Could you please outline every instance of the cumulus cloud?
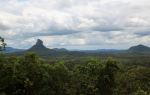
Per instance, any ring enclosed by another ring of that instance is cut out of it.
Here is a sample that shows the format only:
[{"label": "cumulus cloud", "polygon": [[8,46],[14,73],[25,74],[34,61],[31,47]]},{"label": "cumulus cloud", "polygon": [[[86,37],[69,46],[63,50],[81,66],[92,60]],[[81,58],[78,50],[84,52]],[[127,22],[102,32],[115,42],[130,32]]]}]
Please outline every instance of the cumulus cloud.
[{"label": "cumulus cloud", "polygon": [[149,45],[150,37],[150,10],[149,12],[150,4],[150,0],[62,0],[4,0],[0,0],[0,36],[4,37],[9,45],[14,47],[23,48],[28,48],[39,38],[43,39],[48,47],[56,47],[79,48],[84,48],[86,49],[90,47],[93,48],[126,48],[132,45],[138,44],[142,44]]}]

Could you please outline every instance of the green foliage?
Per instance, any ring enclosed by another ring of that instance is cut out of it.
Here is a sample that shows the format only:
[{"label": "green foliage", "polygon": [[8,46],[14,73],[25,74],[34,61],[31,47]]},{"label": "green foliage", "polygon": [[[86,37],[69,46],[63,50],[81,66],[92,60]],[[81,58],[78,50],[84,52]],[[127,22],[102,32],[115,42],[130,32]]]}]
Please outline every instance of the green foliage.
[{"label": "green foliage", "polygon": [[116,72],[120,69],[119,68],[116,63],[117,63],[117,62],[111,59],[109,59],[106,63],[105,67],[102,69],[102,71],[99,76],[98,81],[98,86],[100,94],[101,95],[114,95],[114,90],[116,86],[115,76]]},{"label": "green foliage", "polygon": [[77,90],[76,95],[80,95],[78,94],[85,95],[97,95],[98,93],[98,89],[96,84],[97,84],[98,79],[98,75],[100,74],[103,67],[103,65],[95,59],[90,59],[87,64],[82,65],[82,64],[79,65],[75,67],[74,74],[75,83],[77,84],[76,87],[77,85],[76,90]]},{"label": "green foliage", "polygon": [[132,94],[134,95],[150,95],[148,93],[143,90],[139,87],[137,91]]},{"label": "green foliage", "polygon": [[109,59],[106,61],[102,61],[98,58],[78,59],[79,60],[72,59],[70,59],[74,61],[62,60],[60,61],[56,60],[52,62],[51,60],[45,60],[39,57],[35,54],[34,53],[30,53],[23,56],[18,57],[14,56],[6,56],[1,54],[0,57],[0,95],[149,95],[150,93],[150,70],[148,67],[140,66],[136,66],[134,67],[117,64],[119,63],[113,59]]},{"label": "green foliage", "polygon": [[[127,95],[129,95],[133,93],[141,93],[138,91],[143,91],[150,94],[150,87],[149,89],[150,85],[150,69],[146,67],[143,67],[139,66],[137,67],[131,68],[126,72],[121,75],[120,76],[119,86],[120,94],[125,93],[125,95],[129,94]],[[125,89],[122,89],[123,88]]]},{"label": "green foliage", "polygon": [[3,51],[5,48],[6,44],[4,38],[0,37],[0,51]]}]

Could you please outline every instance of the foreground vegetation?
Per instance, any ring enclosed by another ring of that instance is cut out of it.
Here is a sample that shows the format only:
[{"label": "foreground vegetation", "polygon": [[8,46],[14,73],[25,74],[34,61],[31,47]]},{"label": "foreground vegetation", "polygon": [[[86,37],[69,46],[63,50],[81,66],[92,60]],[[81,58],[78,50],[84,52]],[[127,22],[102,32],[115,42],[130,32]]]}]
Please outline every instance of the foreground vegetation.
[{"label": "foreground vegetation", "polygon": [[13,56],[9,56],[1,55],[0,58],[0,95],[150,95],[150,68],[147,66],[142,65],[138,66],[138,65],[127,66],[114,60],[110,58],[106,60],[101,61],[100,59],[92,57],[80,60],[67,61],[65,60],[58,61],[58,60],[52,62],[52,61],[45,60],[39,57],[32,53],[19,57]]}]

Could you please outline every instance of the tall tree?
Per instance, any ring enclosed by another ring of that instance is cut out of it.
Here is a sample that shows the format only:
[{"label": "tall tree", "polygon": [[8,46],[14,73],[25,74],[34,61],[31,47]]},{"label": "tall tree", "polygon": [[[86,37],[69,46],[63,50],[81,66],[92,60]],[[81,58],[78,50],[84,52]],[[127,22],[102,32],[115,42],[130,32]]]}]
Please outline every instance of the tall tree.
[{"label": "tall tree", "polygon": [[100,73],[98,80],[99,78],[98,82],[98,86],[100,93],[100,95],[114,95],[114,90],[116,85],[115,80],[115,74],[118,70],[119,68],[116,64],[117,62],[115,60],[111,59],[109,59],[106,63],[105,67],[103,69],[101,75]]},{"label": "tall tree", "polygon": [[4,38],[0,37],[0,51],[3,51],[5,48],[6,44]]}]

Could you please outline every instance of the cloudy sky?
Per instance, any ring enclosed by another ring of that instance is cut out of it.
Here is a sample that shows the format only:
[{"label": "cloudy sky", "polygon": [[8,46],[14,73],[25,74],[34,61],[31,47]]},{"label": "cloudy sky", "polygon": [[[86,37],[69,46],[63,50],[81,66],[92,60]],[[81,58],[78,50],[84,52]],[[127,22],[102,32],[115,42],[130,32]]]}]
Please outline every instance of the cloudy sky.
[{"label": "cloudy sky", "polygon": [[150,46],[150,0],[0,0],[0,36],[5,38],[8,46],[19,48],[29,48],[35,43],[37,39],[42,39],[47,47],[51,48],[56,47],[60,48],[77,49],[99,49],[104,48],[125,49],[133,45],[142,44]]}]

